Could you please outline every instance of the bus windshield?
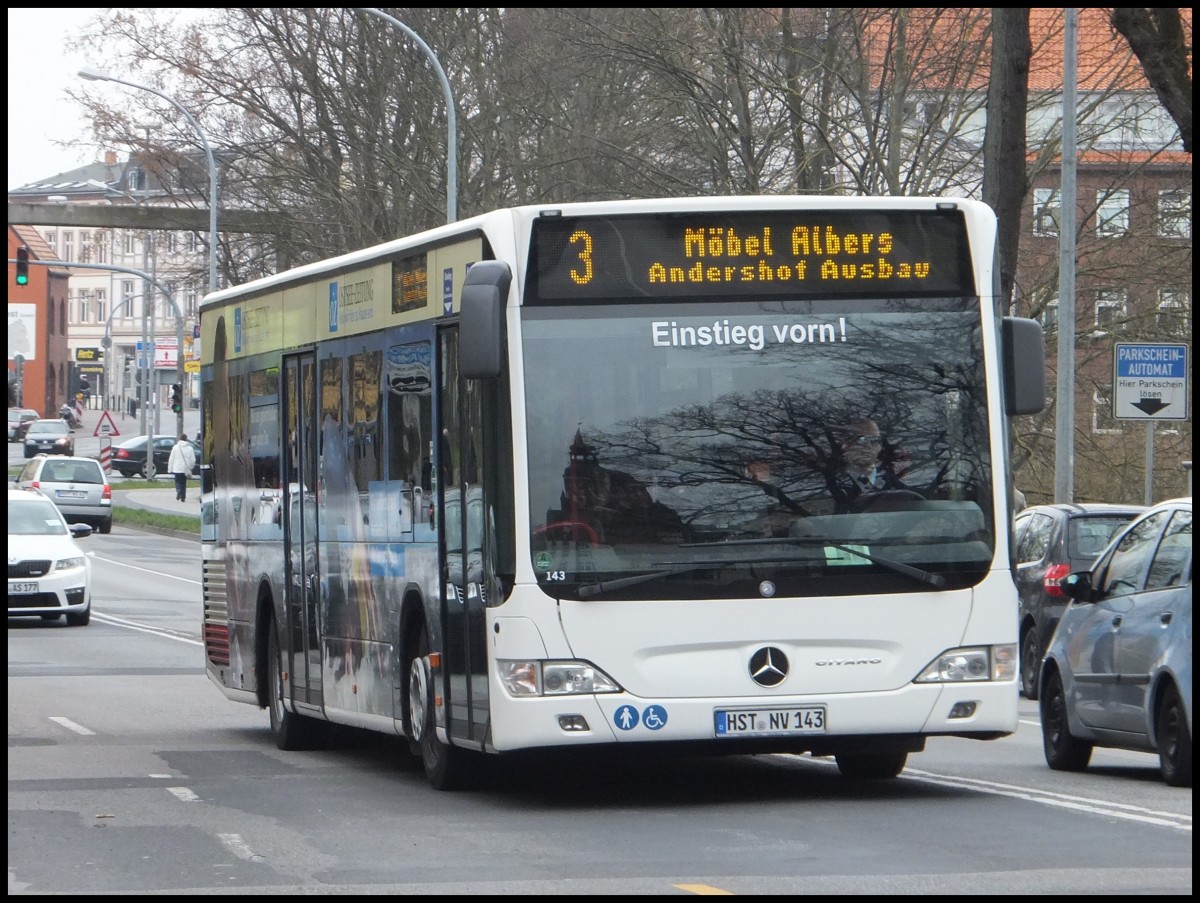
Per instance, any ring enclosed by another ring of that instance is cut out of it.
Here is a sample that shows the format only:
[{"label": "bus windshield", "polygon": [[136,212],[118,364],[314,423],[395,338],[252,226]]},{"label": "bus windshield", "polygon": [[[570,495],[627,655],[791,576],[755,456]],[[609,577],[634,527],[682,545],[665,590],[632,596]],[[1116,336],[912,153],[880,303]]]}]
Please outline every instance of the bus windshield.
[{"label": "bus windshield", "polygon": [[548,593],[564,598],[691,599],[867,594],[970,586],[981,581],[993,558],[995,533],[979,300],[971,297],[752,301],[742,298],[689,303],[527,307],[522,310],[528,444],[531,551],[539,582]]}]

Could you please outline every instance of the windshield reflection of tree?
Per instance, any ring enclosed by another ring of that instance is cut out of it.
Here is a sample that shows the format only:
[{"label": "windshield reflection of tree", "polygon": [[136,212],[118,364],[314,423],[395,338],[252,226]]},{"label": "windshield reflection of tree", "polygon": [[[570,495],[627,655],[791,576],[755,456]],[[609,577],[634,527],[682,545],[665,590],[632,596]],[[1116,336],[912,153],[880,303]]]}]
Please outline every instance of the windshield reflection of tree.
[{"label": "windshield reflection of tree", "polygon": [[[585,426],[577,433],[568,455],[561,510],[547,512],[548,520],[589,525],[589,537],[604,543],[689,541],[744,536],[786,536],[797,518],[833,513],[831,489],[846,463],[841,451],[844,425],[857,416],[870,416],[883,431],[878,463],[926,499],[973,500],[987,511],[985,407],[975,337],[963,317],[945,316],[937,326],[925,320],[905,338],[901,320],[861,318],[854,346],[880,349],[879,353],[852,355],[842,348],[828,350],[820,364],[821,382],[815,389],[791,388],[725,393],[707,404],[695,404],[627,421],[611,432]],[[797,356],[796,373],[813,372],[812,348],[776,348],[771,363],[786,367],[785,357]]]}]

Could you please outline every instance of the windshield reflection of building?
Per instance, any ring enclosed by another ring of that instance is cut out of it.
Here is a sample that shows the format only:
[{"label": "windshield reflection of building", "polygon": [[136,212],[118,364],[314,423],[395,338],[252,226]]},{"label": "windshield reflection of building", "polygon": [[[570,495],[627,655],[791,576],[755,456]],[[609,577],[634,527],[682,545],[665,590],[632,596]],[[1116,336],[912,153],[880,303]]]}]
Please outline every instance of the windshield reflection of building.
[{"label": "windshield reflection of building", "polygon": [[595,448],[584,440],[582,429],[578,429],[568,450],[569,462],[563,473],[564,490],[560,499],[561,509],[547,511],[547,529],[552,532],[557,524],[567,533],[583,533],[589,540],[612,545],[660,543],[678,544],[687,538],[687,529],[682,519],[675,510],[653,499],[646,484],[628,473],[603,466]]}]

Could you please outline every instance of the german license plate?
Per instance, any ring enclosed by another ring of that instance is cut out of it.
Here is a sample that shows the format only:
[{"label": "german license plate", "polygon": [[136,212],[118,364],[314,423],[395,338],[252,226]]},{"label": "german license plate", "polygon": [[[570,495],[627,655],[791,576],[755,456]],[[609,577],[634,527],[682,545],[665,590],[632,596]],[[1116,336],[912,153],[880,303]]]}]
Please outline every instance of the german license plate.
[{"label": "german license plate", "polygon": [[714,712],[714,725],[716,738],[759,736],[781,736],[824,733],[826,729],[826,711],[824,706],[718,710]]},{"label": "german license plate", "polygon": [[14,583],[10,582],[8,585],[8,595],[29,595],[38,593],[38,584],[35,582],[24,582]]},{"label": "german license plate", "polygon": [[66,498],[81,499],[86,498],[86,492],[78,490],[57,490],[57,496],[61,498]]}]

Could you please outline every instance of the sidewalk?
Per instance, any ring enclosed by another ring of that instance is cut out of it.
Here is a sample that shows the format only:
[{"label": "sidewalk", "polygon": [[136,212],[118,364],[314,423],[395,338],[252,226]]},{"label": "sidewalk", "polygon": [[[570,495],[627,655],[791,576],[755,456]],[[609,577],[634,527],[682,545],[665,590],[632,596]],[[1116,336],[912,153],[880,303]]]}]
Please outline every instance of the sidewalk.
[{"label": "sidewalk", "polygon": [[176,501],[173,483],[168,482],[168,488],[152,489],[120,490],[119,486],[114,486],[113,495],[114,505],[121,506],[160,513],[194,517],[200,519],[199,488],[195,486],[189,488],[187,501],[182,502]]}]

